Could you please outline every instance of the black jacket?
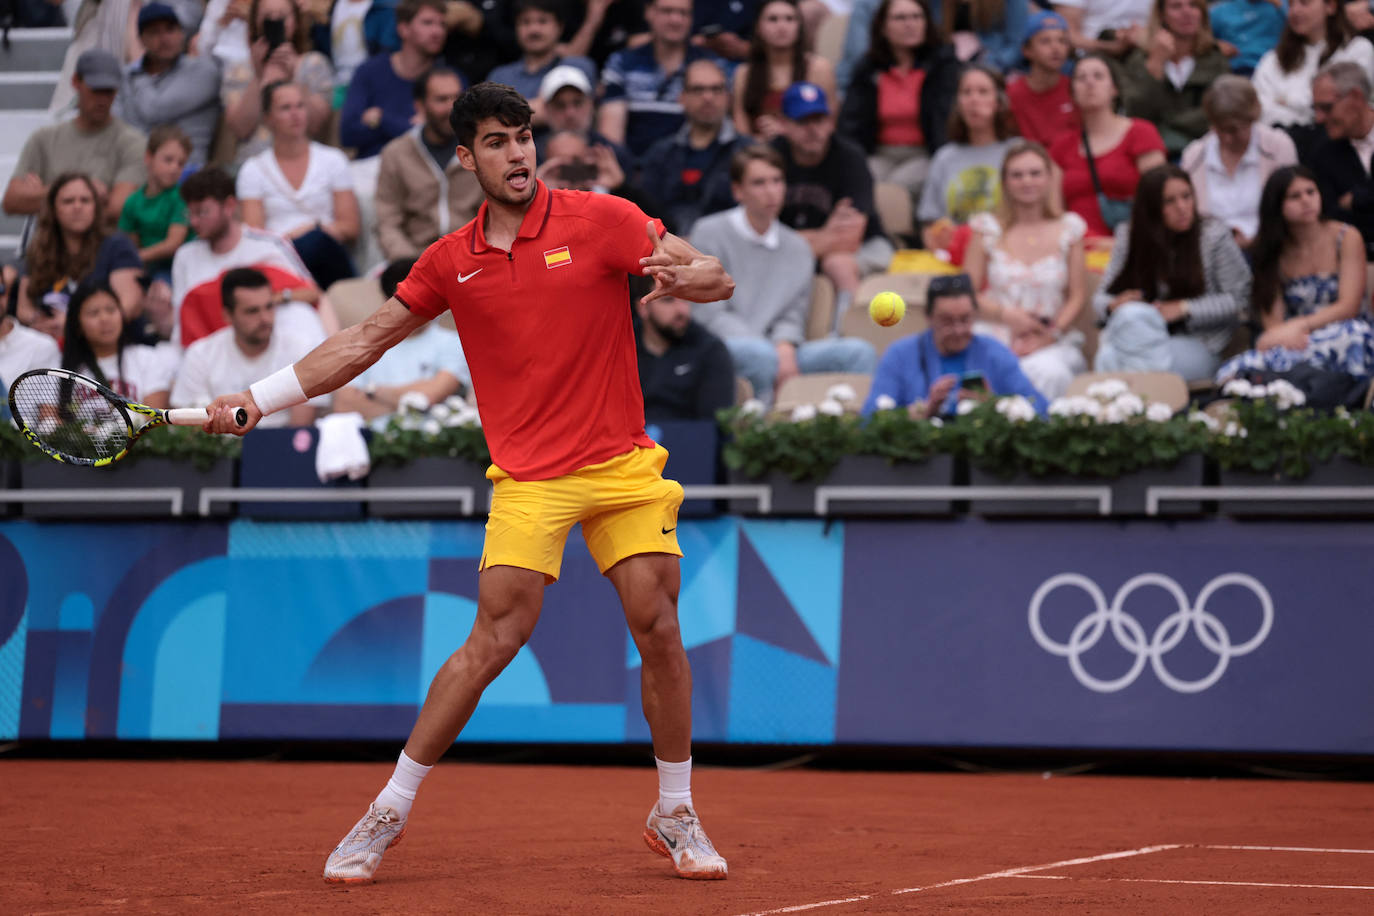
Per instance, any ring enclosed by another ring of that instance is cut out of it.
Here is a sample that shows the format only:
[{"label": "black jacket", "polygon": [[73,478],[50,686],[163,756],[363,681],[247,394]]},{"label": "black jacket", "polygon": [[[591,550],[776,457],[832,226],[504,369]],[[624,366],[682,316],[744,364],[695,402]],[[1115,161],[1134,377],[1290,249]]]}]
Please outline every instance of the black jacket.
[{"label": "black jacket", "polygon": [[[1346,139],[1333,140],[1328,137],[1313,144],[1303,163],[1316,173],[1323,201],[1323,216],[1355,226],[1362,234],[1368,255],[1374,258],[1374,183],[1359,160],[1353,145]],[[1347,192],[1352,195],[1351,208],[1341,208],[1339,201]]]},{"label": "black jacket", "polygon": [[717,411],[735,402],[735,377],[732,359],[724,343],[695,321],[689,323],[684,337],[660,357],[648,351],[643,345],[641,323],[636,317],[635,326],[639,374],[647,423],[681,420],[714,420]]},{"label": "black jacket", "polygon": [[[941,46],[921,65],[926,72],[920,95],[919,120],[927,151],[932,154],[946,141],[948,121],[956,93],[960,65],[950,46]],[[860,144],[867,153],[873,153],[877,146],[878,120],[878,79],[880,72],[869,56],[865,55],[856,68],[839,114],[837,129],[838,133]]]}]

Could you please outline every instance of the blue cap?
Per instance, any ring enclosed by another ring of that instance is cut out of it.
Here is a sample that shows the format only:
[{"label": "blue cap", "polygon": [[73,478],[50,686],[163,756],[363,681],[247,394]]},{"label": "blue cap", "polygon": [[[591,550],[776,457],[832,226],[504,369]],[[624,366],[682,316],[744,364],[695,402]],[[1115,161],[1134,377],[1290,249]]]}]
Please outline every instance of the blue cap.
[{"label": "blue cap", "polygon": [[781,105],[782,112],[788,119],[796,121],[815,115],[830,115],[830,107],[824,90],[814,83],[802,81],[793,83],[784,92]]},{"label": "blue cap", "polygon": [[1060,14],[1047,10],[1042,10],[1030,16],[1023,31],[1022,40],[1023,45],[1038,33],[1045,30],[1060,30],[1067,33],[1069,30],[1067,22]]},{"label": "blue cap", "polygon": [[180,25],[180,21],[172,7],[164,3],[154,2],[144,5],[138,14],[137,28],[140,33],[149,25],[156,22],[168,21]]}]

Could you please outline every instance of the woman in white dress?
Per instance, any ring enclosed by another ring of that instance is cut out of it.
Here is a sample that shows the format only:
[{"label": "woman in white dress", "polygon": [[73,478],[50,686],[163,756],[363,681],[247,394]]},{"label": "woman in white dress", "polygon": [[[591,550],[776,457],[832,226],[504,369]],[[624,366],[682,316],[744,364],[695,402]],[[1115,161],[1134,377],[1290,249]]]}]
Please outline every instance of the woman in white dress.
[{"label": "woman in white dress", "polygon": [[987,325],[979,330],[1005,340],[1019,357],[1023,372],[1048,400],[1063,395],[1074,375],[1086,370],[1082,333],[1072,329],[1085,301],[1084,222],[1077,214],[1064,211],[1059,201],[1058,175],[1046,150],[1037,143],[1021,142],[1009,148],[1001,167],[1002,194],[995,211],[978,214],[969,221],[973,231],[963,264],[979,293],[980,319]]},{"label": "woman in white dress", "polygon": [[334,281],[356,275],[347,247],[358,238],[360,226],[359,210],[347,159],[340,150],[309,140],[304,92],[298,84],[281,82],[264,87],[262,105],[273,140],[272,147],[250,158],[239,171],[235,185],[245,224],[281,235],[292,242],[321,289],[327,289]]}]

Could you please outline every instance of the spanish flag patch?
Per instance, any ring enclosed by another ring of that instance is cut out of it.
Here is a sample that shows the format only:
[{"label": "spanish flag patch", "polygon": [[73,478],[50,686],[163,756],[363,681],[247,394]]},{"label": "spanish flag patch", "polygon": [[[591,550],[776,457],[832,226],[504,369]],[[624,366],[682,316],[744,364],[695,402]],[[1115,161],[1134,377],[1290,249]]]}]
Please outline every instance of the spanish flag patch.
[{"label": "spanish flag patch", "polygon": [[546,268],[553,268],[571,263],[572,257],[568,246],[562,247],[544,252]]}]

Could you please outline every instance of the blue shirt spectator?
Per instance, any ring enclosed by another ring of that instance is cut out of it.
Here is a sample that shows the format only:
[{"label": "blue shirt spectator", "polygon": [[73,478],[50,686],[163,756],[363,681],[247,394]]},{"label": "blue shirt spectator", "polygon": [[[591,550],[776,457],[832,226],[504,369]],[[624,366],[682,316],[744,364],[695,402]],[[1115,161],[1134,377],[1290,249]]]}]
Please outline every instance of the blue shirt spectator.
[{"label": "blue shirt spectator", "polygon": [[513,86],[525,99],[536,103],[540,96],[541,83],[547,74],[560,64],[575,67],[586,75],[590,86],[597,81],[597,67],[590,59],[580,56],[563,56],[558,53],[560,39],[563,33],[562,8],[560,0],[515,0],[515,36],[521,52],[519,59],[492,68],[486,77],[488,81]]},{"label": "blue shirt spectator", "polygon": [[[1024,374],[1013,351],[993,338],[973,333],[976,308],[967,275],[934,277],[926,296],[930,330],[898,340],[887,349],[877,367],[863,413],[866,417],[878,409],[879,398],[891,398],[897,408],[923,404],[913,413],[927,417],[955,413],[962,397],[980,396],[979,389],[993,396],[1022,395],[1030,400],[1039,414],[1044,415],[1048,406],[1045,399]],[[981,384],[971,384],[968,380],[974,373],[981,375]]]},{"label": "blue shirt spectator", "polygon": [[1219,40],[1233,44],[1239,52],[1230,62],[1232,71],[1244,75],[1252,74],[1264,53],[1276,46],[1286,21],[1287,3],[1282,1],[1277,5],[1269,0],[1224,0],[1210,7],[1209,15],[1213,34]]}]

